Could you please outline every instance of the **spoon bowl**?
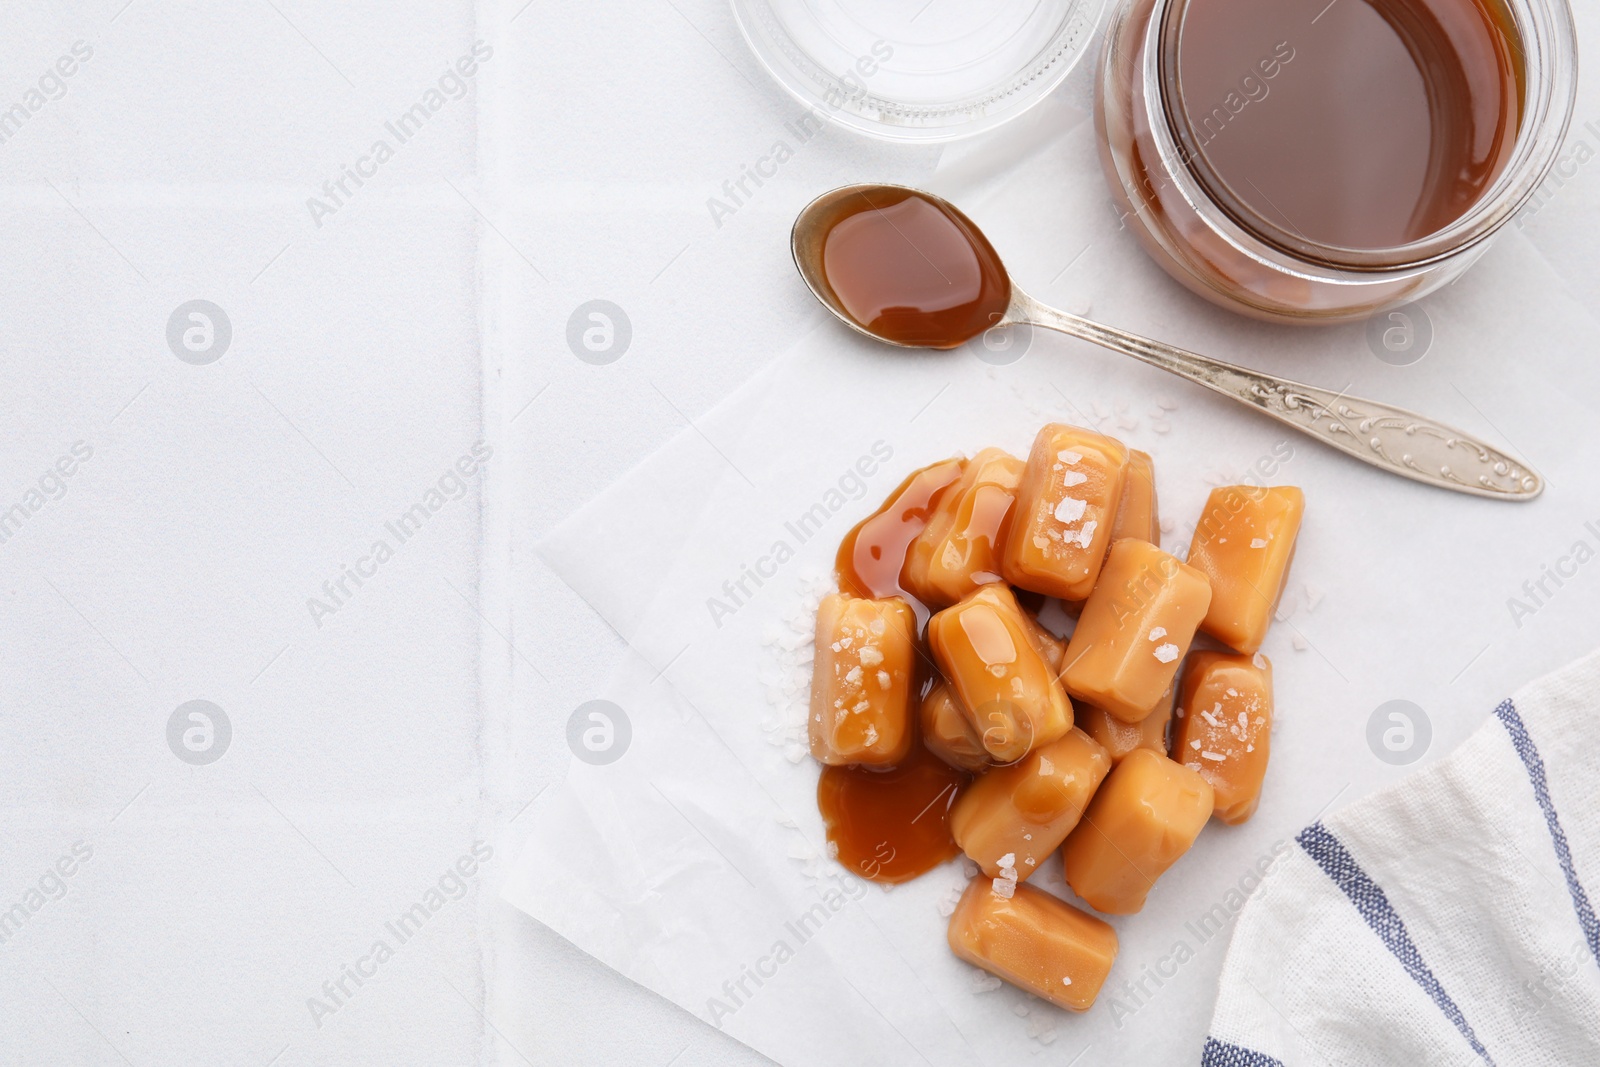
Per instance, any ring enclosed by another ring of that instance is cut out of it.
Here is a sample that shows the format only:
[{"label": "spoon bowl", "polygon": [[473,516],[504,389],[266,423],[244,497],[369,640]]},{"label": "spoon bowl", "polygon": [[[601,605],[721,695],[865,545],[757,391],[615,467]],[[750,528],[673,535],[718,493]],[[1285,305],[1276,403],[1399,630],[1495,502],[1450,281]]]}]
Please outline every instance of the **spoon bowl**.
[{"label": "spoon bowl", "polygon": [[825,192],[801,210],[791,231],[791,249],[799,274],[819,302],[855,332],[903,348],[953,349],[995,326],[1023,324],[1055,330],[1132,357],[1228,397],[1374,467],[1428,485],[1492,499],[1528,501],[1542,493],[1544,481],[1522,461],[1474,437],[1404,409],[1251,370],[1095,322],[1040,303],[1017,287],[982,231],[954,205],[933,194],[903,186],[860,183]]},{"label": "spoon bowl", "polygon": [[1003,321],[1014,289],[1002,261],[975,222],[940,197],[907,187],[892,185],[851,185],[821,195],[800,213],[791,232],[791,249],[797,269],[815,297],[852,329],[899,347],[953,349]]}]

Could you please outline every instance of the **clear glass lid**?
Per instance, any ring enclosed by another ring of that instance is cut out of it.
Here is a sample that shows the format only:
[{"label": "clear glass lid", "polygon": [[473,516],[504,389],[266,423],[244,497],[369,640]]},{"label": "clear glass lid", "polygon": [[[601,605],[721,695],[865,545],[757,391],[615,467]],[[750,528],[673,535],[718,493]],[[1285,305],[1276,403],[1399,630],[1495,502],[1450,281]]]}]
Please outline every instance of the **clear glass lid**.
[{"label": "clear glass lid", "polygon": [[1054,89],[1088,49],[1104,0],[846,0],[731,0],[734,11],[752,51],[783,88],[820,117],[871,136],[889,140],[931,142],[956,139],[988,130],[1022,113]]}]

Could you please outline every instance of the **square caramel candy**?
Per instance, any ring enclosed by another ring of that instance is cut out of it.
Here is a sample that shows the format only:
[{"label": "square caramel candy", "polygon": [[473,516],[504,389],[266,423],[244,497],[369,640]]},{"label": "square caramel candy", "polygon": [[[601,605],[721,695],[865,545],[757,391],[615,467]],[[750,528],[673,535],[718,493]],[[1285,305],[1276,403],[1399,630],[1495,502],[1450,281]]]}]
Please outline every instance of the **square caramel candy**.
[{"label": "square caramel candy", "polygon": [[1023,609],[1023,617],[1026,622],[1030,639],[1035,649],[1043,658],[1052,671],[1058,675],[1065,661],[1067,642],[1063,639],[1057,637],[1041,624],[1034,615]]},{"label": "square caramel candy", "polygon": [[998,448],[987,448],[966,462],[961,480],[944,493],[932,518],[910,547],[905,564],[903,585],[925,603],[936,608],[956,603],[979,586],[1003,581],[999,558],[1007,539],[1016,491],[1024,468],[1023,462]]},{"label": "square caramel candy", "polygon": [[874,600],[835,593],[825,597],[818,608],[809,718],[810,754],[824,764],[894,765],[905,757],[913,740],[912,707],[916,622],[911,607],[901,598]]},{"label": "square caramel candy", "polygon": [[988,769],[993,763],[968,715],[957,701],[948,683],[941,679],[936,681],[922,701],[920,709],[920,722],[922,738],[926,747],[947,764],[970,773],[980,773]]},{"label": "square caramel candy", "polygon": [[1035,747],[1061,738],[1072,725],[1072,707],[1049,664],[1037,649],[1029,629],[1032,624],[1006,585],[983,585],[959,603],[934,615],[928,625],[928,639],[935,659],[991,759],[1001,763],[1015,762]]},{"label": "square caramel candy", "polygon": [[1117,440],[1084,429],[1052,423],[1041,429],[1034,443],[1017,494],[1010,532],[1002,559],[1002,574],[1015,586],[1068,600],[1084,600],[1094,586],[1112,536],[1112,527],[1120,503],[1129,453]]},{"label": "square caramel candy", "polygon": [[1129,459],[1121,496],[1112,529],[1112,540],[1134,538],[1160,546],[1160,527],[1152,457],[1143,451],[1129,450]]},{"label": "square caramel candy", "polygon": [[1077,1013],[1090,1009],[1110,972],[1118,950],[1117,934],[1108,923],[1038,888],[979,877],[970,882],[952,915],[947,936],[951,951],[959,958],[1061,1008]]},{"label": "square caramel candy", "polygon": [[1238,651],[1252,654],[1260,648],[1288,577],[1304,510],[1304,497],[1300,488],[1289,486],[1268,488],[1242,485],[1214,488],[1196,527],[1187,562],[1209,576],[1213,596],[1201,629]]},{"label": "square caramel candy", "polygon": [[1210,586],[1204,574],[1147,542],[1126,538],[1113,543],[1098,584],[1088,598],[1067,649],[1063,683],[1073,698],[1090,703],[1126,722],[1138,722],[1154,710],[1175,679],[1181,658],[1187,651],[1210,602]]},{"label": "square caramel candy", "polygon": [[1106,914],[1133,914],[1142,909],[1147,893],[1157,879],[1187,852],[1213,812],[1213,790],[1200,774],[1148,749],[1136,749],[1113,768],[1062,849],[1064,872],[1070,888],[1093,907]]},{"label": "square caramel candy", "polygon": [[1017,763],[990,769],[963,791],[951,808],[949,825],[956,843],[989,876],[1025,881],[1071,832],[1113,763],[1104,748],[1076,727],[1059,740],[1037,747]]},{"label": "square caramel candy", "polygon": [[1215,797],[1214,817],[1232,825],[1246,821],[1256,810],[1269,756],[1273,708],[1270,661],[1258,653],[1253,656],[1198,651],[1187,661],[1182,686],[1182,711],[1173,731],[1172,758],[1199,773],[1211,784]]},{"label": "square caramel candy", "polygon": [[1106,749],[1113,762],[1119,762],[1135,749],[1145,749],[1164,754],[1168,751],[1168,727],[1173,715],[1177,686],[1173,684],[1162,697],[1155,711],[1135,723],[1128,723],[1096,706],[1082,703],[1075,705],[1075,724]]}]

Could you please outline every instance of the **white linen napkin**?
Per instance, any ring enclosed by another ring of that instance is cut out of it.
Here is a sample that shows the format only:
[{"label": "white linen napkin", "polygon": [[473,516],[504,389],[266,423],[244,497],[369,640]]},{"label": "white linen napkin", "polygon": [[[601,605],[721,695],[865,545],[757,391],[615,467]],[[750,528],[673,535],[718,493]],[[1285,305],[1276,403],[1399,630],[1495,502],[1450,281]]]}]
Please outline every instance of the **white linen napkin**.
[{"label": "white linen napkin", "polygon": [[1600,826],[1593,817],[1600,800],[1600,656],[1598,652],[1519,691],[1501,704],[1467,741],[1440,762],[1305,828],[1273,866],[1240,916],[1222,973],[1220,991],[1203,1061],[1205,1067],[1268,1067],[1283,1064],[1600,1064],[1600,932],[1590,891],[1600,893]]}]

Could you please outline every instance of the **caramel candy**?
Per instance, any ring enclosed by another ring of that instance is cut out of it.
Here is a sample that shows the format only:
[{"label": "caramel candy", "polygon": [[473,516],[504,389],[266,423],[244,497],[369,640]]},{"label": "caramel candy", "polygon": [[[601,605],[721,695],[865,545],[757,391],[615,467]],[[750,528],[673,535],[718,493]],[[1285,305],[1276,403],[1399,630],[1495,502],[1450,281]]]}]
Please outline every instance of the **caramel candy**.
[{"label": "caramel candy", "polygon": [[1081,1013],[1092,1006],[1112,967],[1118,948],[1117,934],[1109,924],[1042,890],[1026,885],[995,884],[981,877],[970,882],[952,916],[948,930],[948,942],[955,956],[1063,1009]]},{"label": "caramel candy", "polygon": [[1199,773],[1211,784],[1215,795],[1215,817],[1231,825],[1246,821],[1256,809],[1269,755],[1273,707],[1270,662],[1262,655],[1249,656],[1199,651],[1188,660],[1182,686],[1182,713],[1174,729],[1172,758]]},{"label": "caramel candy", "polygon": [[1287,578],[1304,509],[1303,491],[1293,486],[1267,488],[1243,485],[1214,488],[1194,533],[1187,563],[1208,575],[1214,593],[1202,629],[1242,653],[1252,653],[1260,649]]},{"label": "caramel candy", "polygon": [[980,773],[991,766],[992,762],[965,710],[961,708],[948,683],[941,679],[934,684],[921,703],[920,722],[924,745],[948,765],[974,773]]},{"label": "caramel candy", "polygon": [[1124,480],[1122,493],[1112,529],[1112,540],[1131,537],[1160,546],[1160,528],[1152,456],[1142,451],[1130,450],[1128,466]]},{"label": "caramel candy", "polygon": [[1132,914],[1140,911],[1154,882],[1189,849],[1213,810],[1213,787],[1198,773],[1148,749],[1136,749],[1115,766],[1095,796],[1082,820],[1063,845],[1062,856],[1066,881],[1076,893],[1097,910],[1110,914]]},{"label": "caramel candy", "polygon": [[985,751],[997,762],[1010,763],[1022,758],[1031,749],[1062,737],[1072,725],[1072,707],[1049,665],[1036,649],[1029,632],[1030,621],[1004,583],[984,586],[930,620],[927,632],[933,655],[980,738]]},{"label": "caramel candy", "polygon": [[946,491],[926,528],[912,544],[906,558],[903,585],[926,604],[939,608],[955,603],[981,585],[1002,581],[999,558],[1007,539],[1015,495],[1024,466],[1022,461],[997,448],[984,449],[966,463],[961,480]]},{"label": "caramel candy", "polygon": [[1042,626],[1033,615],[1024,610],[1023,616],[1028,626],[1028,632],[1031,643],[1054,673],[1059,673],[1065,661],[1066,641],[1057,637]]},{"label": "caramel candy", "polygon": [[1074,828],[1099,785],[1113,765],[1105,749],[1080,729],[1073,729],[1057,741],[1036,748],[1017,763],[988,770],[960,795],[951,811],[950,826],[957,844],[988,876],[1025,881]]},{"label": "caramel candy", "polygon": [[1099,574],[1121,498],[1128,453],[1116,440],[1087,430],[1060,424],[1043,426],[1034,443],[1018,492],[1010,533],[1002,559],[1002,571],[1006,579],[1019,587],[1070,600],[1087,598]]},{"label": "caramel candy", "polygon": [[818,608],[809,721],[810,754],[824,764],[894,765],[906,756],[913,739],[911,709],[916,621],[910,606],[900,598],[873,600],[835,593],[825,597]]},{"label": "caramel candy", "polygon": [[[863,597],[891,598],[909,591],[902,583],[909,549],[934,516],[953,485],[964,475],[966,460],[950,459],[925,466],[911,473],[881,505],[846,534],[836,554],[835,564],[841,591]],[[816,522],[815,509],[800,518],[794,532],[803,541]]]},{"label": "caramel candy", "polygon": [[1174,680],[1179,666],[1211,599],[1206,575],[1147,542],[1126,538],[1113,544],[1097,586],[1089,597],[1068,646],[1062,681],[1071,696],[1095,705],[1126,722],[1138,722],[1153,711]]},{"label": "caramel candy", "polygon": [[1075,723],[1106,749],[1113,762],[1119,762],[1135,749],[1147,749],[1164,755],[1167,751],[1167,729],[1172,718],[1177,686],[1173,685],[1162,697],[1155,710],[1136,723],[1128,723],[1093,705],[1079,704],[1075,706]]}]

